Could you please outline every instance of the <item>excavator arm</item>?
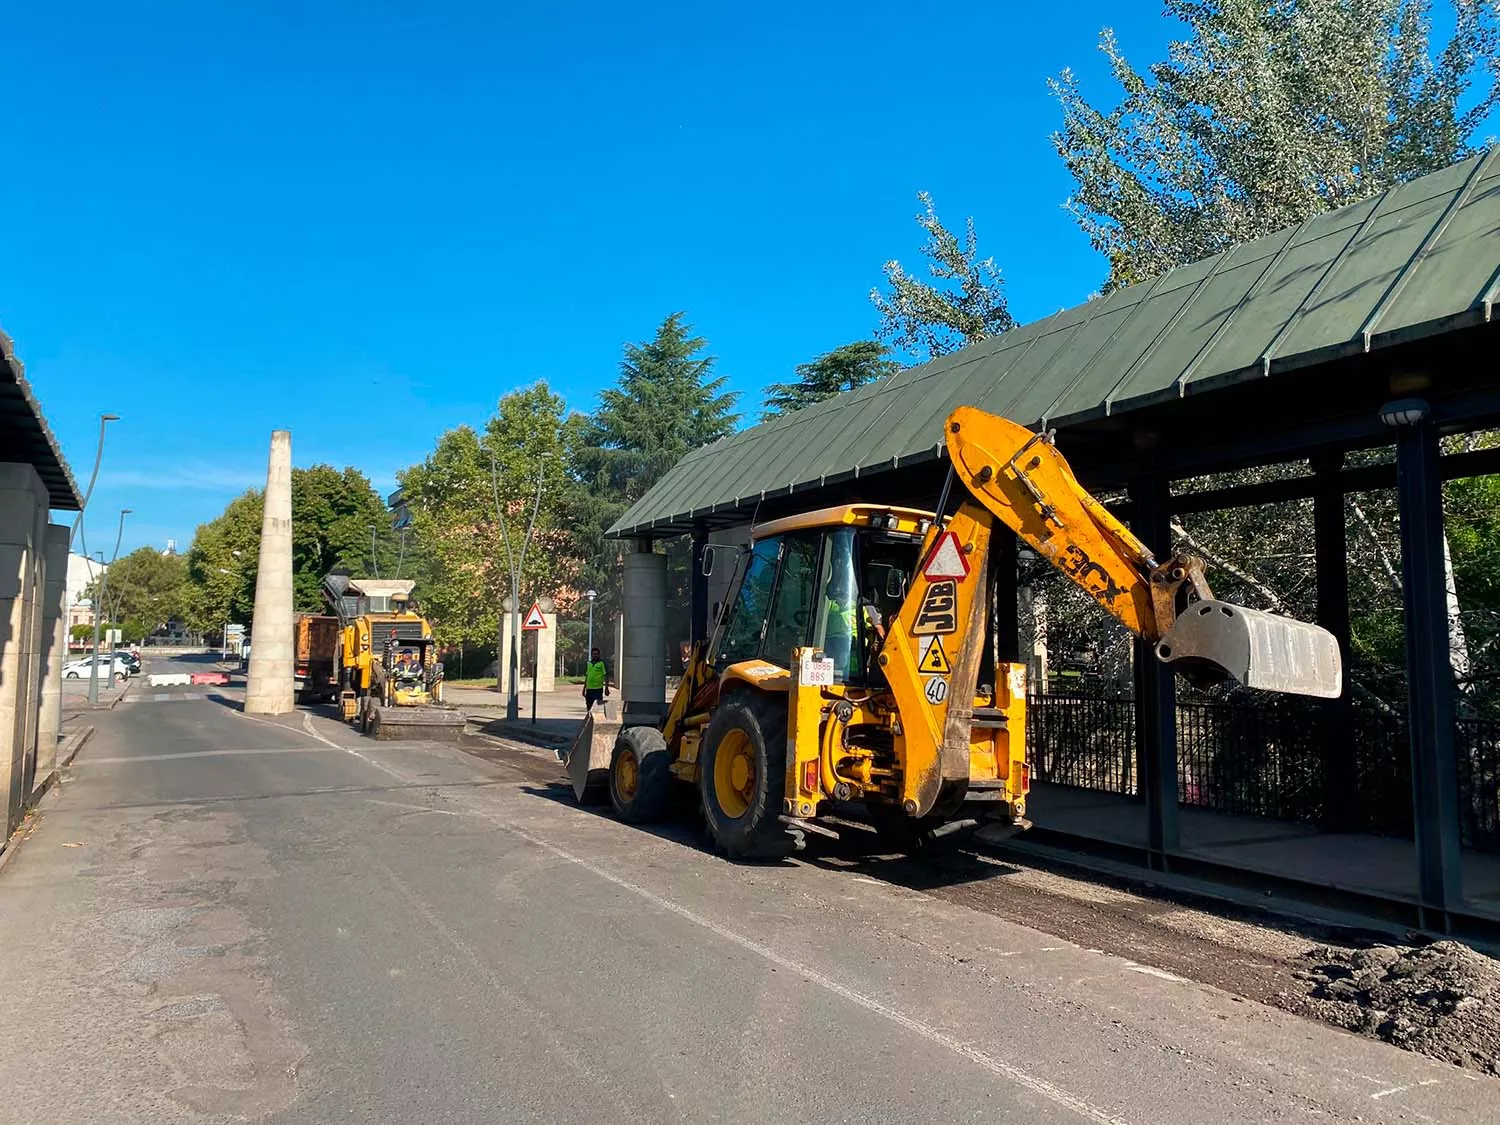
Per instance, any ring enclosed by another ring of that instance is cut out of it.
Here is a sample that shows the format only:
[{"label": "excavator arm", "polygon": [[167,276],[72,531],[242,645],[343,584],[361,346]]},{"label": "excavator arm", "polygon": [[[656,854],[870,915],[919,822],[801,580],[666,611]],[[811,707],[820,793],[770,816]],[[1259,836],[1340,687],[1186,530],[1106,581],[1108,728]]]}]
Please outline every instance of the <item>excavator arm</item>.
[{"label": "excavator arm", "polygon": [[1081,486],[1049,435],[1034,433],[1014,423],[972,407],[961,407],[948,418],[945,437],[955,476],[979,504],[1023,539],[1135,634],[1154,644],[1158,657],[1196,682],[1218,682],[1231,678],[1250,688],[1331,698],[1342,694],[1342,671],[1337,640],[1317,626],[1215,600],[1205,578],[1201,560],[1183,553],[1159,562],[1147,547]]},{"label": "excavator arm", "polygon": [[955,481],[964,490],[950,516],[943,510],[927,533],[907,594],[881,642],[878,660],[899,712],[904,761],[900,803],[909,816],[925,817],[968,786],[975,732],[1003,725],[1009,745],[1025,744],[1011,701],[1026,688],[1001,676],[986,690],[979,682],[986,632],[991,541],[997,522],[1010,528],[1132,632],[1154,646],[1158,658],[1195,683],[1212,684],[1231,678],[1250,688],[1324,697],[1338,697],[1343,684],[1336,638],[1320,627],[1214,600],[1198,559],[1180,554],[1162,561],[1082,487],[1048,437],[974,408],[964,406],[948,417],[945,435]]}]

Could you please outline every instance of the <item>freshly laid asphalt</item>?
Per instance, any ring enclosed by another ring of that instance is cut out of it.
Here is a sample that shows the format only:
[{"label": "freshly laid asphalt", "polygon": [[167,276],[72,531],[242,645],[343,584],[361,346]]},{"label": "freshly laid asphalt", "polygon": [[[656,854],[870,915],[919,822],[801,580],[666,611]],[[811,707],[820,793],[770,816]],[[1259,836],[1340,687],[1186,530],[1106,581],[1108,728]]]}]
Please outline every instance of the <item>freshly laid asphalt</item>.
[{"label": "freshly laid asphalt", "polygon": [[115,709],[89,716],[97,729],[0,878],[0,1005],[7,1033],[0,1051],[0,1122],[427,1121],[1079,1122],[1488,1121],[1500,1114],[1500,1084],[1053,936],[946,898],[815,862],[736,867],[702,850],[690,824],[647,833],[573,805],[554,762],[537,750],[367,742],[328,716],[244,717],[235,691],[136,688]]}]

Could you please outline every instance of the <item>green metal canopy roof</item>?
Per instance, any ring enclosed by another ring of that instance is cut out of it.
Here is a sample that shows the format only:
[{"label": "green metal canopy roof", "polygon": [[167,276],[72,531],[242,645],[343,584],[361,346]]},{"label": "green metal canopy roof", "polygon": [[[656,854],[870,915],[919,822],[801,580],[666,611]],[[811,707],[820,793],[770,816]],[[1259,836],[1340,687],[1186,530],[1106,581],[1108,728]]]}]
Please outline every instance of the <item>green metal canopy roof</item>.
[{"label": "green metal canopy roof", "polygon": [[10,338],[0,331],[0,460],[29,462],[35,469],[49,493],[49,507],[56,510],[79,511],[81,504],[77,486],[25,377],[23,366],[16,356]]},{"label": "green metal canopy roof", "polygon": [[683,534],[697,523],[742,522],[764,500],[929,461],[942,455],[941,421],[958,405],[970,404],[1033,427],[1068,427],[1489,320],[1500,286],[1500,161],[1494,148],[1462,163],[1167,273],[728,437],[688,454],[610,528],[613,537]]}]

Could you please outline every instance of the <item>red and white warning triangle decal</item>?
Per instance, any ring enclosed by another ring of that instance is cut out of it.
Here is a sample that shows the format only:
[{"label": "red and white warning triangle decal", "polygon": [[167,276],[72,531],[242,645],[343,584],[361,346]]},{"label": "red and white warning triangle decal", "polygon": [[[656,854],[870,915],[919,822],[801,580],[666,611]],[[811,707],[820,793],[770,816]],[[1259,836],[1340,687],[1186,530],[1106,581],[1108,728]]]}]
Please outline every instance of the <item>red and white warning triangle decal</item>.
[{"label": "red and white warning triangle decal", "polygon": [[540,630],[546,628],[546,622],[538,603],[533,603],[525,618],[522,628],[526,630]]},{"label": "red and white warning triangle decal", "polygon": [[939,537],[930,555],[923,572],[927,580],[952,579],[961,580],[967,577],[970,566],[954,531],[944,531]]}]

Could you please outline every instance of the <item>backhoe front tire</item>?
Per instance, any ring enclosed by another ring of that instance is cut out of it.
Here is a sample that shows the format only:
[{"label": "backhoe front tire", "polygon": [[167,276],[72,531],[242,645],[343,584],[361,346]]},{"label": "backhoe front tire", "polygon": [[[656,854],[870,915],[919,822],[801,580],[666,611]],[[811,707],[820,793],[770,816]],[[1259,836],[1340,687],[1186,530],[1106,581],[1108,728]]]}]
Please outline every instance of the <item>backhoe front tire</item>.
[{"label": "backhoe front tire", "polygon": [[708,725],[699,772],[700,800],[707,830],[714,844],[733,860],[765,860],[782,858],[792,850],[792,840],[780,820],[785,788],[786,705],[783,700],[743,689],[722,702]]},{"label": "backhoe front tire", "polygon": [[637,726],[622,729],[617,738],[611,758],[609,777],[610,800],[617,816],[625,822],[640,825],[654,823],[663,819],[671,808],[673,780],[670,770],[670,752],[660,731],[652,727]]}]

